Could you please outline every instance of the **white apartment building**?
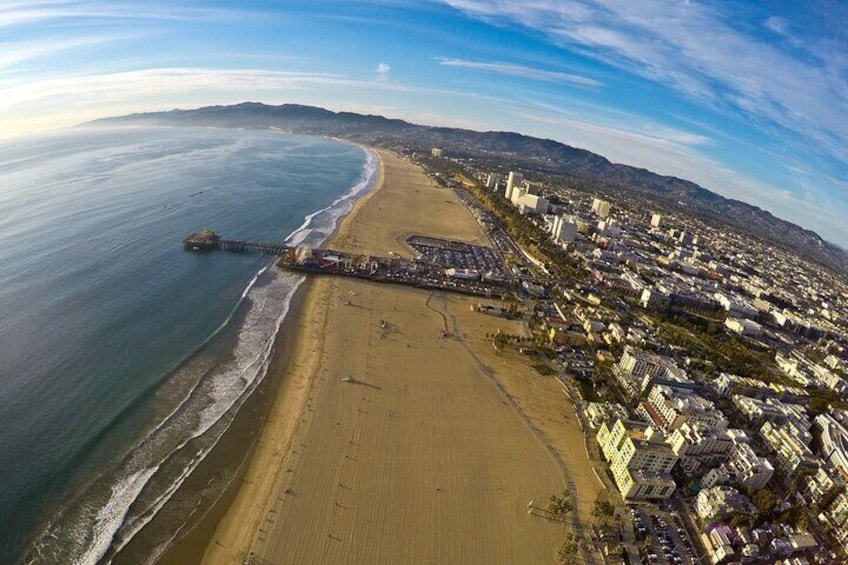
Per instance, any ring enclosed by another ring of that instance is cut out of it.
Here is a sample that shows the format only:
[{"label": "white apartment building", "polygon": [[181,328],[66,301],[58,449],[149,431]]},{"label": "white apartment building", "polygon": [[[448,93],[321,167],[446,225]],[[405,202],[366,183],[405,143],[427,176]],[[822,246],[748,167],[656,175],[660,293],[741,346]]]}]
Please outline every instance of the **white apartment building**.
[{"label": "white apartment building", "polygon": [[675,484],[669,473],[678,459],[666,444],[664,436],[643,422],[629,421],[619,419],[611,426],[607,423],[602,424],[598,432],[597,439],[605,458],[609,462],[613,477],[623,499],[668,498],[674,490]]},{"label": "white apartment building", "polygon": [[662,217],[660,214],[653,214],[651,217],[650,223],[651,227],[656,228],[658,228],[660,225]]},{"label": "white apartment building", "polygon": [[619,383],[623,390],[633,398],[640,392],[642,379],[647,376],[655,377],[660,375],[666,368],[674,364],[673,360],[638,349],[629,345],[625,347],[615,372],[618,377]]}]

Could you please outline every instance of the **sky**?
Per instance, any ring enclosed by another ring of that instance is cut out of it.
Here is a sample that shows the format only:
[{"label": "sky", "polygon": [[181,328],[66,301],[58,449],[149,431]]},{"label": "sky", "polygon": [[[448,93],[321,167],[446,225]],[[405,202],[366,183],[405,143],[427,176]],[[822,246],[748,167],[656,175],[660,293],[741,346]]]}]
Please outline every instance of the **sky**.
[{"label": "sky", "polygon": [[754,204],[848,248],[848,33],[848,3],[843,0],[708,0],[364,0],[360,1],[212,0],[0,0],[0,137],[13,137],[68,126],[98,117],[249,101],[310,104],[330,109],[379,114],[421,124],[512,131],[555,140],[599,153],[609,160],[691,180],[719,194]]}]

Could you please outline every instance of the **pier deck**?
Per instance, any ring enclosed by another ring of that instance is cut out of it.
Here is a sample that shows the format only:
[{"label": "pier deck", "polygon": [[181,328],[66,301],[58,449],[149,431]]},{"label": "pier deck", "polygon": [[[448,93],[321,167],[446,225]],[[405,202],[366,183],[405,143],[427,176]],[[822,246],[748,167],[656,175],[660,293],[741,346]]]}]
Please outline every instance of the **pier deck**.
[{"label": "pier deck", "polygon": [[397,284],[485,297],[504,297],[509,294],[512,281],[511,277],[486,278],[478,275],[469,278],[467,273],[460,277],[449,273],[449,269],[424,257],[420,260],[410,260],[353,254],[326,249],[316,249],[305,247],[295,248],[281,244],[266,243],[223,239],[213,231],[208,230],[190,235],[183,241],[184,249],[191,252],[224,251],[240,253],[257,253],[280,256],[277,266],[283,269],[311,274],[344,276],[384,283]]},{"label": "pier deck", "polygon": [[209,230],[200,232],[189,235],[183,242],[185,250],[194,252],[217,251],[223,251],[239,253],[254,253],[283,256],[293,248],[282,244],[262,242],[254,242],[242,240],[233,240],[223,239],[213,231]]}]

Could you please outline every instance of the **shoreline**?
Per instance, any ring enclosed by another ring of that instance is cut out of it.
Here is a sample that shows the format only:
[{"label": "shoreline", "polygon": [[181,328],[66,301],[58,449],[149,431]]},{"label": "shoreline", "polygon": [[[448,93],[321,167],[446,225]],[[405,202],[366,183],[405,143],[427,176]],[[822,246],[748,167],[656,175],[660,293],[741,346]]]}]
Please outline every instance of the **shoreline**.
[{"label": "shoreline", "polygon": [[[185,533],[174,540],[159,558],[158,563],[180,565],[202,562],[205,549],[212,546],[216,531],[236,500],[245,482],[270,415],[281,394],[292,394],[292,368],[299,347],[305,339],[302,327],[311,303],[317,282],[308,277],[299,286],[292,297],[289,310],[276,337],[270,365],[263,381],[245,402],[228,429],[207,458],[201,463],[181,490],[191,492],[204,490],[204,486],[213,481],[227,480],[227,485],[200,517],[190,516]],[[383,159],[374,148],[362,147],[377,159],[376,179],[364,188],[365,194],[356,199],[352,208],[338,223],[324,244],[332,243],[352,215],[383,186],[384,170]],[[134,545],[144,543],[144,531],[113,560],[117,564],[135,562]],[[305,406],[301,405],[292,410],[292,418],[299,417]]]},{"label": "shoreline", "polygon": [[[586,469],[572,459],[570,439],[560,426],[571,426],[561,391],[553,379],[540,378],[520,357],[496,356],[483,336],[501,329],[520,333],[520,324],[470,312],[475,299],[440,292],[333,277],[314,278],[300,321],[299,344],[258,447],[253,453],[247,475],[205,549],[203,563],[243,563],[248,558],[275,563],[461,562],[551,562],[565,536],[561,525],[527,513],[527,500],[544,500],[574,482],[581,509],[591,506],[594,484],[587,488]],[[413,233],[486,244],[489,238],[453,191],[435,184],[419,167],[396,155],[381,152],[381,183],[341,223],[332,243],[338,249],[360,254],[412,256],[405,237]]]}]

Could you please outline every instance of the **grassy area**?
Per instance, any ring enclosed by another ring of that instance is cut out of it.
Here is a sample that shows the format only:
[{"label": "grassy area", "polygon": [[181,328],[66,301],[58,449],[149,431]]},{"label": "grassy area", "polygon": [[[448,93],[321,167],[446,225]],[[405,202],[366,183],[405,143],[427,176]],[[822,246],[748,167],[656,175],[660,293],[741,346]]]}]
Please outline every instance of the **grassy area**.
[{"label": "grassy area", "polygon": [[555,370],[548,365],[543,363],[536,363],[532,365],[533,369],[537,371],[541,375],[546,376],[550,376],[555,374]]}]

